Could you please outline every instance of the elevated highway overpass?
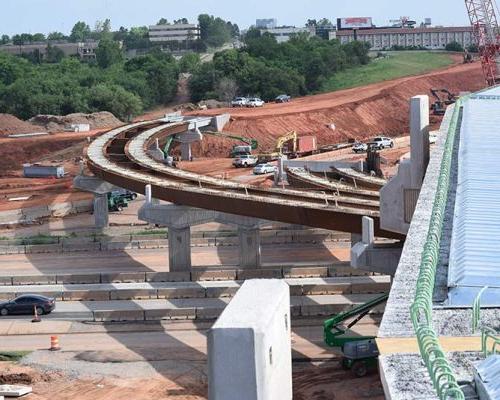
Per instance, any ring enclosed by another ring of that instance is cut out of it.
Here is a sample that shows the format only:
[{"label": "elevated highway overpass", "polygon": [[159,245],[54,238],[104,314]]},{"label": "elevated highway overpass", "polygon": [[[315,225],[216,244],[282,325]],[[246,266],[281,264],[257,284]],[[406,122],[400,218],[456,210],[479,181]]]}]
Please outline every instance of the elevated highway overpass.
[{"label": "elevated highway overpass", "polygon": [[193,127],[190,122],[168,123],[161,120],[154,120],[132,124],[115,129],[104,134],[92,142],[87,149],[87,165],[94,175],[109,183],[141,193],[145,193],[145,186],[151,185],[153,197],[179,205],[217,211],[241,216],[360,234],[362,230],[362,216],[371,216],[375,221],[375,234],[380,237],[396,239],[404,239],[404,235],[384,230],[379,227],[379,202],[370,196],[365,197],[365,191],[352,189],[318,193],[296,190],[276,188],[265,189],[201,175],[169,167],[150,156],[148,150],[155,146],[156,140],[165,140],[167,136],[185,132]]}]

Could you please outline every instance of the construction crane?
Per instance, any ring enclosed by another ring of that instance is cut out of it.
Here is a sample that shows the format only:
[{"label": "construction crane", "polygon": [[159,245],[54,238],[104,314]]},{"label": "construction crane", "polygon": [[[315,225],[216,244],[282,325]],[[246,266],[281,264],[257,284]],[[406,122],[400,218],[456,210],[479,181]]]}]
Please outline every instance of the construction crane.
[{"label": "construction crane", "polygon": [[493,86],[500,83],[500,32],[496,12],[497,7],[494,0],[465,0],[466,5],[473,31],[474,38],[478,48],[482,64],[483,72],[488,86]]},{"label": "construction crane", "polygon": [[[453,94],[447,89],[430,89],[431,93],[437,100],[431,105],[431,109],[434,115],[444,115],[446,111],[446,106],[455,103],[457,100],[457,96]],[[447,99],[443,100],[439,95],[440,92],[447,95]]]}]

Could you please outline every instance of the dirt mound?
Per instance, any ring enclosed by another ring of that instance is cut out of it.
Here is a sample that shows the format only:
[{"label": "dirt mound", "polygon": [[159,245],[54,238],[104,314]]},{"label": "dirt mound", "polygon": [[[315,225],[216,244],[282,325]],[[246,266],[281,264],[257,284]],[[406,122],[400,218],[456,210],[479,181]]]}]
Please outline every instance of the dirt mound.
[{"label": "dirt mound", "polygon": [[[295,99],[289,104],[269,104],[261,109],[223,109],[202,111],[192,113],[199,115],[214,115],[226,112],[231,114],[231,120],[223,130],[258,140],[260,149],[266,151],[274,148],[277,138],[285,133],[296,130],[299,135],[317,135],[319,145],[335,144],[352,139],[365,140],[381,133],[392,136],[397,136],[408,132],[409,120],[409,99],[413,96],[421,94],[430,94],[430,87],[446,88],[455,93],[463,91],[477,91],[485,86],[480,63],[465,65],[459,65],[420,76],[407,77],[347,90]],[[202,151],[206,151],[212,156],[227,156],[235,142],[210,137],[206,137],[198,148]],[[440,123],[437,118],[433,123]]]},{"label": "dirt mound", "polygon": [[198,106],[202,108],[206,107],[208,109],[214,109],[225,108],[229,105],[228,104],[227,102],[223,102],[213,99],[207,99],[209,100],[204,100],[198,103]]},{"label": "dirt mound", "polygon": [[68,126],[72,124],[90,124],[90,130],[96,129],[111,128],[124,124],[120,120],[115,117],[112,113],[106,111],[89,114],[75,113],[64,116],[50,115],[38,115],[28,120],[33,124],[44,127],[48,132],[62,132]]},{"label": "dirt mound", "polygon": [[18,385],[16,384],[28,385],[32,383],[33,381],[32,377],[26,373],[7,373],[5,374],[0,374],[0,384],[11,385]]},{"label": "dirt mound", "polygon": [[14,116],[10,114],[6,114],[0,113],[0,136],[6,136],[12,134],[20,134],[41,132],[45,132],[45,128],[31,124],[31,123],[23,121]]}]

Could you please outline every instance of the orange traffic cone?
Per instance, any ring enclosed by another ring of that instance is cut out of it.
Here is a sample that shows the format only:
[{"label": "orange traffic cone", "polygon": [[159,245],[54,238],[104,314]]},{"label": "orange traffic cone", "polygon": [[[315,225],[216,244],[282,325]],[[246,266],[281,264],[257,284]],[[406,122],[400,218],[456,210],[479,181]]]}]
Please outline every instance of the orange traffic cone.
[{"label": "orange traffic cone", "polygon": [[59,341],[58,336],[51,336],[50,349],[48,350],[52,351],[56,351],[61,350],[60,346],[59,345]]},{"label": "orange traffic cone", "polygon": [[41,319],[37,312],[37,309],[35,305],[34,308],[34,317],[31,322],[34,323],[41,322]]}]

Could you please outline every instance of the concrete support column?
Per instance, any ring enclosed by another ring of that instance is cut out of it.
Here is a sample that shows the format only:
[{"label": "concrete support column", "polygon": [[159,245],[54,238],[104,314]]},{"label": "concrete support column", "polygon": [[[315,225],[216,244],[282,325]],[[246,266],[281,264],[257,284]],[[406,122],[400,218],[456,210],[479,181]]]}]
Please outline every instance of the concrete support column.
[{"label": "concrete support column", "polygon": [[372,218],[365,216],[362,219],[362,242],[367,245],[372,245],[374,242],[374,222],[373,218]]},{"label": "concrete support column", "polygon": [[357,243],[362,242],[363,236],[359,234],[355,233],[351,233],[351,244],[352,246],[356,244]]},{"label": "concrete support column", "polygon": [[93,204],[93,211],[95,223],[96,228],[101,229],[108,227],[109,223],[108,199],[107,194],[95,194]]},{"label": "concrete support column", "polygon": [[411,185],[415,188],[420,188],[424,179],[430,156],[429,141],[429,98],[425,95],[411,97],[410,110],[410,133],[411,155]]},{"label": "concrete support column", "polygon": [[253,268],[261,266],[261,258],[260,235],[260,231],[259,227],[255,227],[249,228],[242,226],[238,227],[239,241],[239,263],[240,267],[245,268]]},{"label": "concrete support column", "polygon": [[191,148],[191,144],[189,143],[181,143],[181,157],[182,161],[190,161],[192,157]]},{"label": "concrete support column", "polygon": [[169,272],[183,272],[191,270],[191,240],[190,227],[180,228],[176,228],[168,227],[169,261]]}]

